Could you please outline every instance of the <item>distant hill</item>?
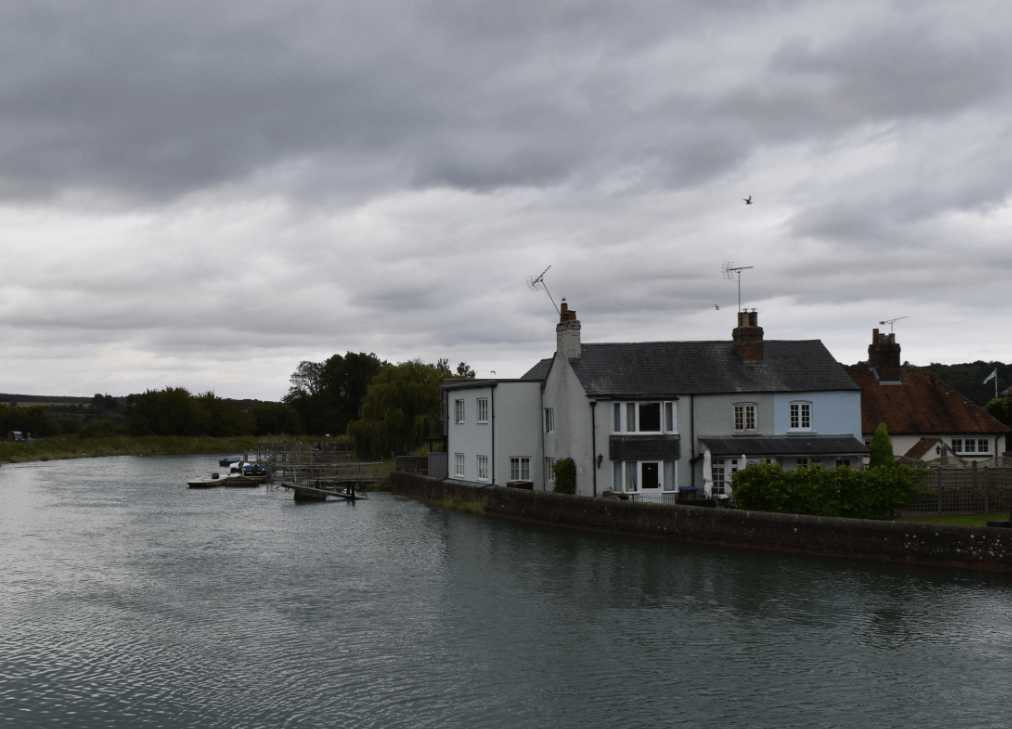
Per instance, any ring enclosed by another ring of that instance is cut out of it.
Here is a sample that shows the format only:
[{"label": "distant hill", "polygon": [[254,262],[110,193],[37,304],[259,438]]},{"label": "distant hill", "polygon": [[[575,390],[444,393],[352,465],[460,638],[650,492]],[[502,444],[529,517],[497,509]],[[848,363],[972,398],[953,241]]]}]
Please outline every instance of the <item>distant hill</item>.
[{"label": "distant hill", "polygon": [[[59,396],[15,394],[0,393],[0,403],[36,404],[41,405],[92,405],[95,401],[94,397]],[[277,401],[263,401],[256,399],[238,399],[222,398],[244,409],[248,409],[258,405],[270,405],[281,404]],[[128,396],[121,396],[113,398],[122,406],[128,402]]]},{"label": "distant hill", "polygon": [[93,402],[93,397],[55,396],[47,396],[16,394],[10,394],[0,393],[0,402],[13,403],[59,404],[89,404]]}]

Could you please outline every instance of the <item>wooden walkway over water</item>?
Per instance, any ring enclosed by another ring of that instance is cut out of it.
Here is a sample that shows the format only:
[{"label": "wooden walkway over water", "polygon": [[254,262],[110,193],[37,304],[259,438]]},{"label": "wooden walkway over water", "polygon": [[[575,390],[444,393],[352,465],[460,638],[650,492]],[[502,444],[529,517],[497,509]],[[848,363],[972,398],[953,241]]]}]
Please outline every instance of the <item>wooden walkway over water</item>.
[{"label": "wooden walkway over water", "polygon": [[384,462],[352,462],[353,450],[351,444],[330,439],[324,439],[316,444],[279,442],[262,444],[255,457],[247,456],[247,460],[265,466],[268,471],[269,483],[293,492],[296,501],[324,501],[331,497],[352,501],[366,498],[364,492],[371,485],[385,481],[388,477]]}]

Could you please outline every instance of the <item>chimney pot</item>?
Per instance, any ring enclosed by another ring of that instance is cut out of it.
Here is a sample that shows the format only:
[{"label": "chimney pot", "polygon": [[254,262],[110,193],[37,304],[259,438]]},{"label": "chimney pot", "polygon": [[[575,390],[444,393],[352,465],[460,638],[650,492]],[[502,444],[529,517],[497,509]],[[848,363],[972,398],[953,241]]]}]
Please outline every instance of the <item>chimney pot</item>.
[{"label": "chimney pot", "polygon": [[561,304],[561,312],[560,322],[557,326],[557,353],[566,358],[579,358],[581,354],[581,339],[580,334],[581,326],[576,317],[576,311],[569,309],[564,299]]},{"label": "chimney pot", "polygon": [[763,342],[763,329],[758,326],[758,317],[757,312],[739,311],[738,316],[738,327],[734,329],[732,335],[736,351],[747,361],[760,361],[764,359]]},{"label": "chimney pot", "polygon": [[875,374],[879,381],[896,382],[902,379],[900,362],[901,346],[895,342],[895,333],[885,334],[876,329],[873,332],[873,342],[868,348],[868,366]]}]

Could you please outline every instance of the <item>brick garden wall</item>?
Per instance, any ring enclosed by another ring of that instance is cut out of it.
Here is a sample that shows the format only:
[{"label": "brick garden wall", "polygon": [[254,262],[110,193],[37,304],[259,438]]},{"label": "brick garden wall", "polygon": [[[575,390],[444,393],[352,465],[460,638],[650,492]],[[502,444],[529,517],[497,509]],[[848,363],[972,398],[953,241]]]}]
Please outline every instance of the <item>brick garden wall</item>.
[{"label": "brick garden wall", "polygon": [[391,473],[391,489],[394,493],[430,502],[455,498],[464,502],[479,501],[490,514],[539,522],[629,535],[717,545],[995,570],[1012,571],[1012,530],[1006,529],[819,517],[622,501],[498,487],[483,488],[411,474]]}]

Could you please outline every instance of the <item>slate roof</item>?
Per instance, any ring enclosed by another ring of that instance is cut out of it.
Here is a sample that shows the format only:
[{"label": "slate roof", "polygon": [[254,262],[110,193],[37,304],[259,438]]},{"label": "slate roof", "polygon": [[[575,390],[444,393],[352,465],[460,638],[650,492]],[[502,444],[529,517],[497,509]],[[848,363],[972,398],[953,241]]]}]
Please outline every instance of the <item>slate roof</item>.
[{"label": "slate roof", "polygon": [[1010,431],[1006,426],[930,372],[907,370],[902,371],[902,384],[879,384],[871,372],[861,369],[848,369],[847,374],[861,387],[862,433],[873,433],[880,422],[885,422],[890,435],[968,434],[979,433],[1001,434]]},{"label": "slate roof", "polygon": [[521,380],[530,380],[543,381],[546,379],[554,358],[547,358],[541,360],[527,372],[521,376]]},{"label": "slate roof", "polygon": [[[731,341],[667,342],[621,344],[583,344],[580,358],[570,358],[570,364],[589,397],[668,397],[676,395],[703,394],[856,390],[860,389],[819,340],[799,340],[795,341],[765,340],[764,345],[764,360],[747,362],[738,353]],[[534,373],[547,360],[543,360],[527,374]]]},{"label": "slate roof", "polygon": [[699,438],[701,442],[716,456],[746,455],[751,456],[787,456],[796,455],[807,456],[830,455],[865,455],[869,453],[869,448],[852,436],[777,436],[775,437],[751,437]]}]

